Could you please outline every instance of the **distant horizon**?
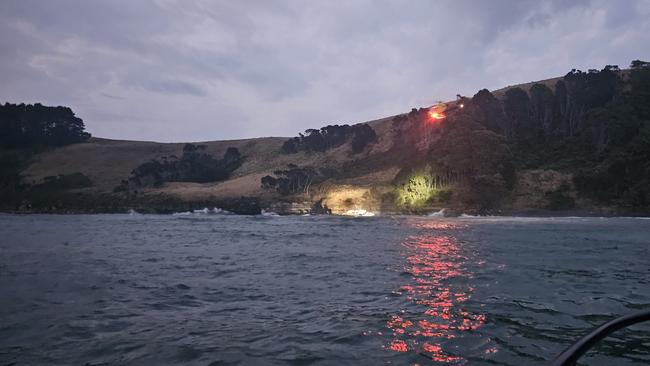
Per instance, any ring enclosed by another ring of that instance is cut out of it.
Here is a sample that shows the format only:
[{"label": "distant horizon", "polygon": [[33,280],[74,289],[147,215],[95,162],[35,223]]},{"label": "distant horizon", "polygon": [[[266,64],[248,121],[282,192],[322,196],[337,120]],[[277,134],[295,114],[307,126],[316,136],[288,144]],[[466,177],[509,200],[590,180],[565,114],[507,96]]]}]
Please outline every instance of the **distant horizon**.
[{"label": "distant horizon", "polygon": [[346,4],[278,2],[225,3],[196,1],[96,1],[91,3],[73,0],[50,2],[8,0],[2,4],[0,41],[4,56],[0,61],[0,100],[15,103],[37,103],[70,106],[85,123],[90,134],[106,138],[164,142],[237,139],[270,136],[293,136],[306,129],[331,124],[352,124],[402,113],[416,107],[453,99],[456,94],[471,95],[483,88],[491,89],[562,76],[574,68],[584,70],[615,64],[625,69],[633,59],[650,59],[650,50],[641,51],[637,45],[650,44],[650,1],[634,0],[622,5],[602,0],[533,2],[506,0],[491,2],[459,1],[402,3],[361,0]]}]

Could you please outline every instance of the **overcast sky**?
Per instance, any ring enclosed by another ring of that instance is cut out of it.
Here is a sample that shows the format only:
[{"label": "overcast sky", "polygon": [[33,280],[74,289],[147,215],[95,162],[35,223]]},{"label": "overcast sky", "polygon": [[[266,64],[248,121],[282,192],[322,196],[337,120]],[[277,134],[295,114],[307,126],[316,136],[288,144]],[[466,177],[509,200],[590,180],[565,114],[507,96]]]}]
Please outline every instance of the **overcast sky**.
[{"label": "overcast sky", "polygon": [[380,1],[362,0],[344,1],[312,0],[279,1],[95,0],[91,1],[1,0],[0,5],[0,101],[70,106],[96,137],[164,141],[195,141],[268,136],[292,136],[307,128],[336,123],[355,123],[396,114],[440,100],[454,99],[455,94],[472,95],[480,88],[496,89],[508,85],[563,75],[572,68],[601,68],[608,63],[625,67],[634,59],[650,59],[650,0],[600,1],[478,1]]}]

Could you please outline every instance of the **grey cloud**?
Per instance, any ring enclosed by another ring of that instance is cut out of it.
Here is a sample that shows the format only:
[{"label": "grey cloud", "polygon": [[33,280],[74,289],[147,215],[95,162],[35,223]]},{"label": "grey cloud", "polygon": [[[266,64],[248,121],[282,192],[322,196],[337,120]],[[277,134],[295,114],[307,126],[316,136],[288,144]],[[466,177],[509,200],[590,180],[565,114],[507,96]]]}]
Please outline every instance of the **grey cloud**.
[{"label": "grey cloud", "polygon": [[101,92],[100,94],[105,97],[111,99],[120,100],[124,100],[124,98],[119,96],[113,95],[107,93]]},{"label": "grey cloud", "polygon": [[195,96],[205,96],[206,92],[199,86],[193,83],[180,80],[154,80],[147,82],[143,83],[143,87],[148,90],[155,92],[165,93],[172,94],[185,94]]}]

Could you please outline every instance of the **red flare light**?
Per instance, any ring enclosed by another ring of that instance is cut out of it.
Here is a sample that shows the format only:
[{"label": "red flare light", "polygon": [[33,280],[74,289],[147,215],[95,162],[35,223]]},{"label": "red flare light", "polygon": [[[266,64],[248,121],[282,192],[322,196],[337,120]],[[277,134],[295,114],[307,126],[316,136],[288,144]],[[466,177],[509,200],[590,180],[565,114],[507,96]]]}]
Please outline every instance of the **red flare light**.
[{"label": "red flare light", "polygon": [[445,118],[445,115],[436,111],[432,110],[431,109],[428,113],[430,119],[433,121],[441,120]]}]

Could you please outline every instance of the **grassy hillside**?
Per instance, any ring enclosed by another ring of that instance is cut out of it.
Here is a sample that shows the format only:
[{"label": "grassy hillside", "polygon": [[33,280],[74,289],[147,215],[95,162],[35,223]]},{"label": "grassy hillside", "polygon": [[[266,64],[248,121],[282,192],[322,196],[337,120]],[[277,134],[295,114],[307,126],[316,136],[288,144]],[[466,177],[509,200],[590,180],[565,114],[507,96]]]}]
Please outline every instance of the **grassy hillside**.
[{"label": "grassy hillside", "polygon": [[[338,167],[360,158],[382,153],[390,147],[390,122],[392,117],[368,122],[377,131],[380,138],[371,150],[360,156],[351,154],[349,144],[321,153],[300,152],[292,155],[281,154],[281,144],[289,138],[275,137],[220,141],[193,142],[197,145],[205,145],[205,153],[217,156],[223,155],[228,147],[238,148],[245,160],[228,181],[211,183],[171,182],[159,188],[148,191],[173,194],[186,199],[206,199],[212,197],[259,196],[267,194],[260,186],[260,178],[292,164],[303,166]],[[42,183],[45,177],[81,173],[91,179],[93,185],[86,190],[109,193],[139,165],[151,160],[173,155],[180,156],[185,143],[166,143],[114,140],[98,138],[92,138],[85,142],[66,146],[38,153],[31,159],[31,163],[22,173],[24,182],[30,184]],[[379,176],[383,182],[389,182],[394,177],[374,174],[370,177],[360,176],[346,179],[347,183],[366,184],[377,182]]]},{"label": "grassy hillside", "polygon": [[[492,92],[482,90],[472,97],[449,103],[441,121],[429,115],[429,107],[352,126],[329,126],[307,131],[299,137],[277,137],[185,143],[164,143],[88,138],[82,123],[69,108],[16,105],[5,105],[0,112],[0,126],[8,131],[0,157],[2,168],[7,174],[0,184],[4,209],[59,211],[72,206],[78,211],[122,211],[131,207],[166,211],[189,207],[245,205],[244,213],[264,208],[297,213],[331,209],[335,213],[359,210],[425,213],[445,207],[455,210],[496,213],[505,210],[550,209],[612,212],[621,209],[644,213],[650,202],[650,192],[645,188],[650,181],[650,111],[650,64],[635,60],[631,71],[609,66],[584,73],[574,70],[563,77],[506,87]],[[72,135],[53,128],[46,116],[52,114],[74,126]],[[18,127],[14,120],[30,120],[30,126],[43,126],[32,130]]]}]

